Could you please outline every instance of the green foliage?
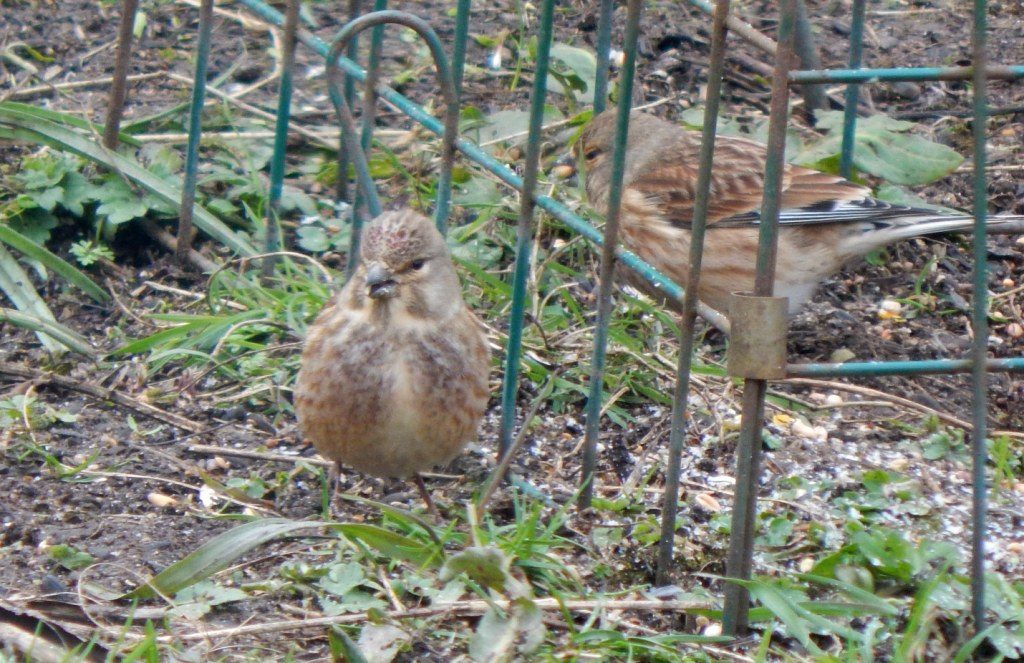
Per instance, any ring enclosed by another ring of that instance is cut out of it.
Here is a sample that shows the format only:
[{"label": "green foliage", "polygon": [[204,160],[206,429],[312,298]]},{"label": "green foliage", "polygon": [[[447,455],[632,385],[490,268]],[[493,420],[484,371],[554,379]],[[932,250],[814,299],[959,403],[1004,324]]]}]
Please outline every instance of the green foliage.
[{"label": "green foliage", "polygon": [[[963,162],[963,157],[950,147],[930,141],[910,131],[916,126],[911,122],[896,120],[880,113],[864,118],[858,118],[855,136],[854,165],[859,170],[897,185],[917,185],[929,183],[952,172]],[[824,139],[807,148],[797,157],[796,163],[833,172],[838,163],[837,156],[841,149],[843,112],[827,111],[818,114],[816,128],[828,132]]]},{"label": "green foliage", "polygon": [[34,397],[21,394],[14,394],[9,397],[0,400],[0,429],[8,430],[17,429],[24,427],[28,430],[41,430],[57,423],[72,423],[77,420],[77,416],[64,410],[58,409]]},{"label": "green foliage", "polygon": [[48,556],[66,569],[74,571],[82,569],[95,563],[95,558],[91,555],[85,552],[78,550],[71,546],[63,544],[58,544],[47,547],[46,551]]},{"label": "green foliage", "polygon": [[549,71],[548,87],[549,91],[564,95],[570,103],[570,109],[575,107],[575,100],[587,104],[593,104],[596,81],[597,68],[596,57],[591,51],[561,43],[552,43],[550,50],[550,57],[553,65]]},{"label": "green foliage", "polygon": [[178,591],[174,598],[174,605],[169,614],[173,617],[184,617],[190,619],[198,619],[209,612],[218,605],[244,600],[250,597],[248,593],[238,588],[221,586],[213,582],[203,580]]}]

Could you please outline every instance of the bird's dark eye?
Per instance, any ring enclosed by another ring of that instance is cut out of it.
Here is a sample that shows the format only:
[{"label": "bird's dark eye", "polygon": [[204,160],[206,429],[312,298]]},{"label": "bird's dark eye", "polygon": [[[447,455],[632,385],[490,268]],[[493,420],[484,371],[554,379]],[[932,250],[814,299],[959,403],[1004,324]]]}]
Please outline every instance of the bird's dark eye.
[{"label": "bird's dark eye", "polygon": [[586,151],[584,155],[586,160],[590,161],[596,158],[601,154],[601,150],[597,148],[593,148]]},{"label": "bird's dark eye", "polygon": [[422,269],[426,262],[426,260],[421,258],[422,259],[416,259],[411,262],[409,266],[410,269],[416,271]]}]

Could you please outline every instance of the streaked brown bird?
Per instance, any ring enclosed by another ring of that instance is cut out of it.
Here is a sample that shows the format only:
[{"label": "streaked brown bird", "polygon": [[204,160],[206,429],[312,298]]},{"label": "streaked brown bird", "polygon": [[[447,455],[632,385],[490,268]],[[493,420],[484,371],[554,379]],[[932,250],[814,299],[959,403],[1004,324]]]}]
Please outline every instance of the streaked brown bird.
[{"label": "streaked brown bird", "polygon": [[[873,198],[869,189],[835,175],[787,164],[783,174],[775,295],[788,297],[790,313],[794,313],[809,299],[820,282],[871,251],[903,239],[926,235],[971,230],[974,221],[972,217],[890,204]],[[694,210],[701,135],[649,114],[635,111],[630,115],[620,218],[620,240],[630,250],[686,288],[689,266],[690,231]],[[698,295],[708,305],[726,314],[731,292],[753,290],[767,148],[760,143],[736,137],[720,136],[716,139],[706,233]],[[576,147],[586,162],[586,190],[589,204],[602,215],[607,213],[617,110],[611,108],[595,117],[584,130]],[[988,221],[988,232],[1024,233],[1024,216],[991,216]]]},{"label": "streaked brown bird", "polygon": [[301,431],[323,457],[378,477],[414,478],[429,508],[434,506],[418,473],[453,459],[475,435],[488,401],[489,349],[484,332],[462,298],[459,281],[444,239],[429,219],[409,209],[383,213],[364,228],[360,263],[350,280],[322,311],[308,330],[295,391],[295,406]]}]

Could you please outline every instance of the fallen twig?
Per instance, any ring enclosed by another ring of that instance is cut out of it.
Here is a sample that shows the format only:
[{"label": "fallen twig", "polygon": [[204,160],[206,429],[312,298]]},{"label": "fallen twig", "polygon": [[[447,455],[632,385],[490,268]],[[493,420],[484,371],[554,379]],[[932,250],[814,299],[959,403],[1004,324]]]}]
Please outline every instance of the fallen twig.
[{"label": "fallen twig", "polygon": [[138,413],[191,432],[201,432],[205,427],[185,417],[166,411],[114,390],[68,377],[6,362],[0,362],[0,374],[31,380],[38,383],[47,383],[84,394],[103,401],[111,401]]},{"label": "fallen twig", "polygon": [[[46,93],[57,92],[109,85],[113,82],[113,77],[108,76],[94,79],[56,83],[50,83],[33,86],[14,91],[7,95],[7,99],[23,99]],[[131,83],[143,81],[165,76],[165,72],[152,72],[148,73],[132,75],[127,77],[126,82]]]},{"label": "fallen twig", "polygon": [[[335,625],[366,622],[370,617],[368,611],[334,616],[296,620],[283,620],[230,628],[216,629],[180,635],[158,636],[157,641],[190,641],[264,633],[274,633]],[[552,611],[589,612],[597,610],[629,610],[667,612],[681,612],[710,610],[716,607],[709,602],[688,601],[630,600],[573,600],[561,601],[551,598],[543,598],[532,601],[537,609]],[[475,599],[401,611],[388,611],[384,614],[390,619],[424,618],[438,616],[477,616],[486,614],[494,605],[507,611],[512,603],[507,600],[488,601]]]},{"label": "fallen twig", "polygon": [[[880,401],[885,401],[931,415],[946,423],[968,430],[972,428],[972,424],[967,421],[937,410],[909,399],[904,398],[871,388],[835,381],[822,380],[807,378],[790,378],[783,381],[792,384],[800,384],[814,387],[840,390],[872,397]],[[1024,440],[1024,432],[1008,430],[991,430],[990,436],[1005,436]]]},{"label": "fallen twig", "polygon": [[267,452],[262,452],[245,449],[233,449],[210,445],[195,444],[187,446],[187,451],[197,454],[206,455],[215,455],[239,457],[274,462],[279,462],[292,464],[303,462],[316,466],[330,468],[334,463],[320,458],[297,456]]}]

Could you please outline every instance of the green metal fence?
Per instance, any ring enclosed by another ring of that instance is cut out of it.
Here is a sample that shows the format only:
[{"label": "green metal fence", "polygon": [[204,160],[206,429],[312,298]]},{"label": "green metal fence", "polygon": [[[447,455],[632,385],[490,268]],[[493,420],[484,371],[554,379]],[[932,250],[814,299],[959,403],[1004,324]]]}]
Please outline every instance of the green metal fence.
[{"label": "green metal fence", "polygon": [[[277,249],[276,210],[280,196],[290,101],[294,45],[299,42],[328,59],[331,98],[344,129],[339,147],[339,173],[345,173],[350,159],[358,172],[358,193],[353,199],[355,223],[351,256],[356,254],[363,205],[372,216],[381,209],[364,159],[374,127],[373,106],[380,97],[431,131],[445,137],[435,219],[442,229],[449,212],[452,165],[457,151],[521,192],[508,342],[506,349],[499,447],[503,455],[510,447],[517,420],[516,408],[531,237],[536,206],[601,247],[600,285],[585,432],[582,503],[590,503],[600,425],[602,382],[610,316],[613,266],[620,261],[673,300],[682,301],[682,318],[657,575],[662,584],[671,578],[680,457],[687,430],[686,416],[695,319],[698,311],[721,326],[729,324],[713,311],[701,308],[696,296],[699,279],[730,6],[730,0],[688,0],[713,16],[709,80],[690,254],[688,292],[617,243],[626,135],[643,1],[627,0],[624,57],[618,88],[618,120],[608,212],[603,234],[560,202],[536,192],[542,124],[555,1],[540,1],[535,75],[530,103],[529,133],[521,177],[469,140],[455,137],[472,1],[457,2],[451,66],[442,44],[425,21],[401,12],[387,11],[385,0],[376,0],[371,14],[361,15],[361,2],[349,0],[351,19],[330,44],[299,28],[299,0],[288,0],[285,16],[260,0],[238,0],[262,18],[285,28],[285,69],[282,76],[275,153],[271,167],[271,203],[268,217],[267,250]],[[786,365],[771,379],[802,376],[844,377],[969,372],[972,380],[973,530],[971,571],[975,630],[983,629],[985,621],[983,566],[986,511],[985,451],[986,419],[985,374],[989,371],[1024,371],[1024,358],[990,359],[987,355],[985,212],[985,155],[986,84],[989,79],[1024,79],[1024,66],[989,66],[986,59],[986,0],[974,0],[973,59],[971,66],[868,69],[860,67],[866,0],[854,0],[848,70],[796,70],[797,33],[809,34],[803,0],[782,0],[773,78],[767,164],[755,292],[749,298],[755,306],[772,298],[778,217],[790,86],[796,84],[847,83],[841,171],[850,175],[859,85],[881,81],[971,80],[973,88],[975,230],[974,235],[974,340],[970,357],[945,360]],[[726,576],[749,579],[751,572],[765,392],[770,378],[742,373],[744,380],[742,422],[736,469],[736,490]],[[377,79],[383,28],[389,22],[413,28],[430,46],[447,108],[443,122]],[[186,172],[183,219],[178,249],[187,248],[189,213],[193,199],[212,0],[203,0]],[[613,1],[601,0],[597,37],[598,60],[594,111],[602,110],[607,96]],[[725,632],[734,634],[746,628],[749,596],[741,585],[725,583]],[[354,96],[354,82],[364,83],[363,124],[357,137],[348,105]],[[366,70],[358,65],[357,32],[373,28]],[[735,339],[749,333],[750,319],[741,316],[732,321]],[[342,176],[338,196],[349,198],[348,184]],[[121,20],[132,21],[131,10]]]}]

